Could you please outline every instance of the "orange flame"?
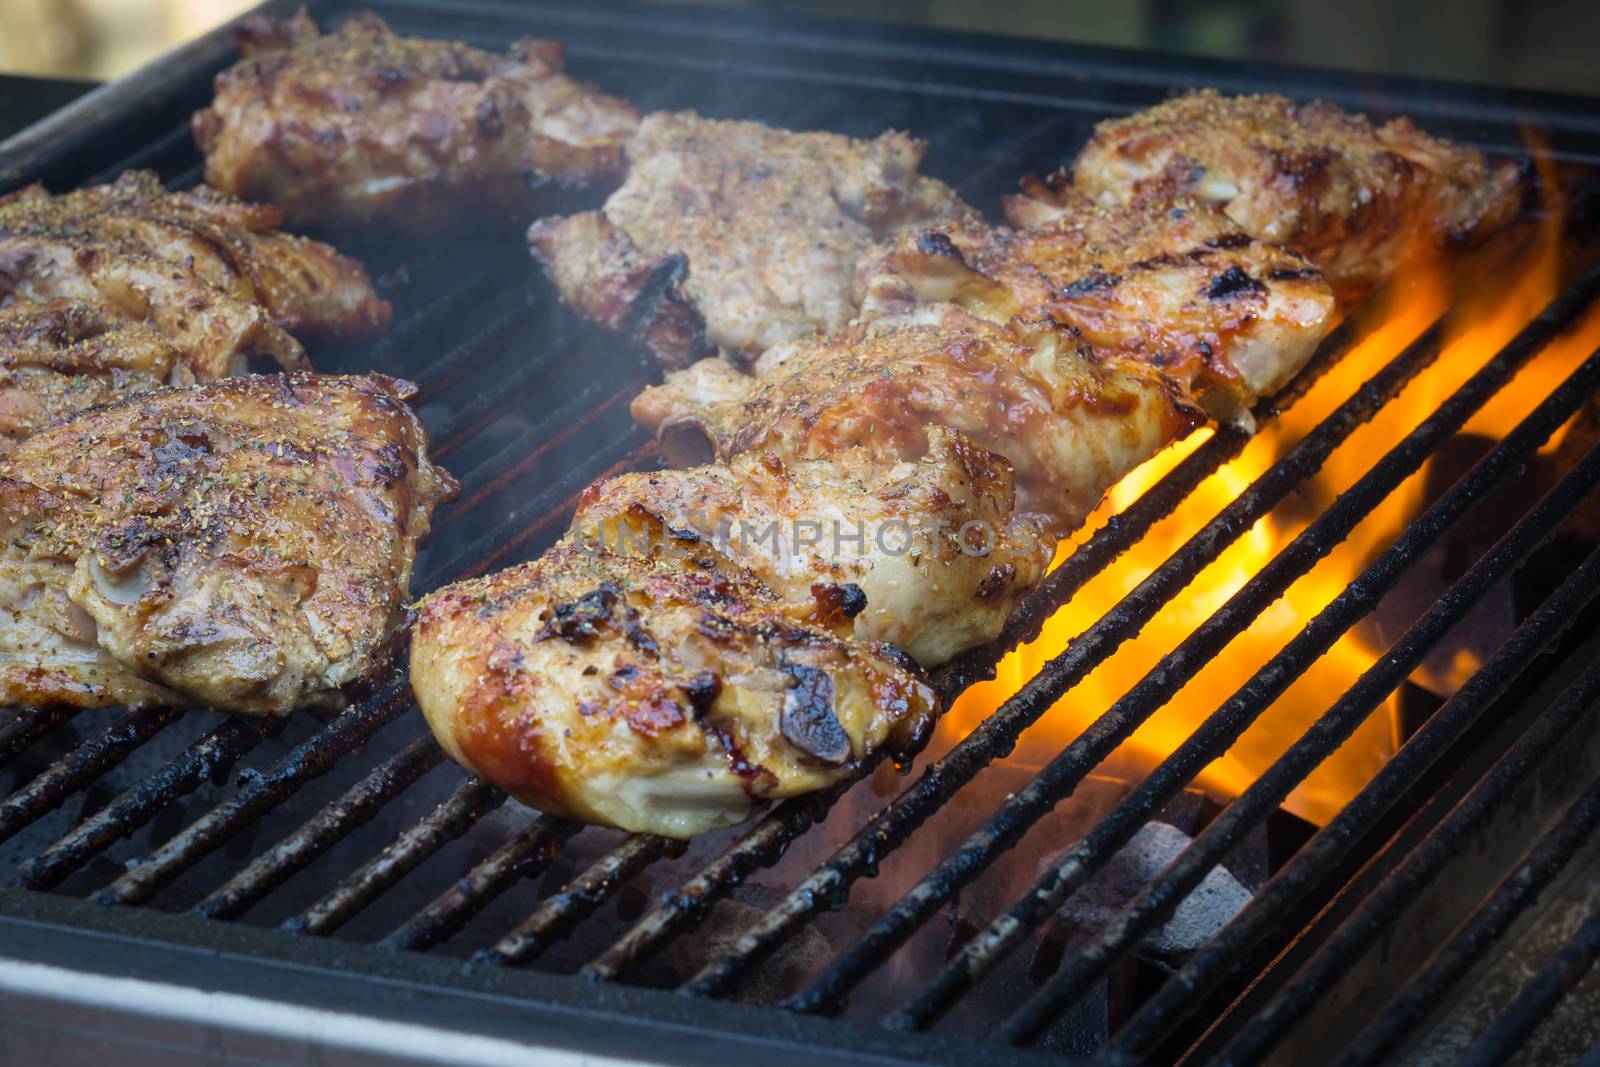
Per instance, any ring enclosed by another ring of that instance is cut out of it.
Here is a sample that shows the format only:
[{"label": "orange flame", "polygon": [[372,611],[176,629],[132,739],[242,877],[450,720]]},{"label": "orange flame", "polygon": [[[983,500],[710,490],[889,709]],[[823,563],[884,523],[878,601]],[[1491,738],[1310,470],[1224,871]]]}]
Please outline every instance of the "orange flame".
[{"label": "orange flame", "polygon": [[[1416,378],[1372,422],[1356,430],[1310,481],[1231,545],[1134,638],[1117,650],[1024,735],[1015,759],[1041,764],[1081,732],[1265,565],[1342,491],[1352,485],[1557,295],[1561,230],[1555,182],[1545,170],[1543,218],[1513,272],[1464,306],[1484,311],[1453,331],[1435,364]],[[995,681],[976,685],[959,699],[941,724],[949,742],[965,734],[1078,635],[1094,623],[1366,380],[1432,324],[1451,302],[1452,287],[1441,264],[1427,263],[1407,271],[1380,312],[1382,321],[1289,411],[1253,439],[1236,459],[1217,471],[1131,550],[1089,582],[1046,626],[1039,640],[1014,652],[1000,664]],[[1378,505],[1349,538],[1296,583],[1132,736],[1106,763],[1111,770],[1141,775],[1168,754],[1350,582],[1422,510],[1425,468]],[[1224,756],[1203,770],[1196,784],[1222,800],[1238,795],[1359,677],[1382,652],[1354,631],[1346,635],[1283,694]],[[1393,753],[1396,743],[1392,704],[1373,716],[1288,799],[1287,809],[1319,825],[1335,814]],[[1600,314],[1590,312],[1578,327],[1547,348],[1469,423],[1464,432],[1501,437],[1600,343]],[[1204,429],[1155,457],[1120,481],[1080,533],[1059,546],[1057,564],[1210,436]],[[1457,685],[1476,666],[1469,655],[1456,667]],[[1505,257],[1493,257],[1503,273]]]}]

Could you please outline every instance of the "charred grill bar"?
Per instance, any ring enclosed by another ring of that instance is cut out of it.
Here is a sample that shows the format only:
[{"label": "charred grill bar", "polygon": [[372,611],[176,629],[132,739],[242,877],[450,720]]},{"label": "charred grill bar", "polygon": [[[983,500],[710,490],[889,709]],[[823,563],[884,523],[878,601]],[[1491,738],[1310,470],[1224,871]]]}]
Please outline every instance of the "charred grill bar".
[{"label": "charred grill bar", "polygon": [[[842,1022],[803,1018],[851,1011],[856,993],[1150,717],[1440,449],[1600,298],[1585,180],[1567,210],[1567,281],[1560,294],[1095,721],[867,922],[860,936],[835,946],[776,1009],[721,1005],[890,861],[1057,702],[1187,589],[1201,571],[1315,474],[1331,454],[1436,360],[1474,305],[1446,310],[966,737],[856,818],[854,783],[779,804],[758,821],[705,845],[610,833],[527,813],[496,841],[489,826],[506,797],[456,772],[418,722],[403,670],[322,726],[143,711],[115,718],[25,709],[0,728],[0,861],[8,887],[0,898],[0,957],[29,930],[100,931],[176,946],[219,936],[236,956],[322,966],[321,942],[338,933],[356,983],[521,996],[670,1037],[644,1047],[657,1057],[695,1058],[682,1036],[799,1057],[866,1055],[958,1061],[982,1046],[914,1036],[948,1021],[1090,881],[1443,539],[1519,471],[1600,386],[1600,351],[1580,363],[1293,638],[1074,842],[925,973],[895,977],[895,1009]],[[1600,164],[1600,126],[1577,103],[1401,83],[1370,90],[1338,76],[1194,63],[1180,74],[1143,57],[789,22],[750,23],[653,8],[578,10],[471,3],[446,12],[407,2],[371,4],[401,31],[462,37],[492,47],[529,32],[566,39],[574,71],[638,102],[867,133],[898,124],[930,139],[932,170],[986,208],[1019,176],[1059,164],[1096,118],[1146,105],[1182,84],[1279,91],[1406,113],[1489,147],[1512,148],[1518,115],[1546,129],[1557,157],[1580,168]],[[1600,552],[1575,564],[1339,814],[1289,854],[1240,911],[1099,1039],[1105,1061],[1268,1061],[1457,856],[1596,718],[1599,650],[1571,630],[1600,594]],[[641,362],[561,309],[512,233],[437,248],[351,246],[383,280],[398,313],[390,335],[361,351],[311,353],[321,369],[372,368],[417,380],[435,452],[466,487],[416,568],[418,591],[527,557],[560,535],[584,484],[656,458],[625,410],[648,376]],[[1569,468],[1296,742],[1100,929],[1069,944],[1033,990],[987,1020],[988,1040],[1031,1045],[1123,960],[1344,741],[1490,591],[1533,558],[1600,486],[1600,447]],[[61,188],[149,165],[180,186],[199,180],[185,120],[230,52],[218,37],[75,108],[0,152],[0,183],[40,177]],[[1575,789],[1463,922],[1330,1059],[1373,1063],[1414,1031],[1583,852],[1600,812],[1593,780]],[[961,657],[934,678],[948,700],[979,679],[1247,445],[1245,434],[1223,427],[1081,545],[1017,610],[998,644]],[[1600,957],[1596,920],[1590,916],[1481,1033],[1468,1056],[1488,1063],[1527,1042]],[[677,976],[678,998],[631,988],[652,964],[715,930],[716,904],[826,825],[835,848]],[[1296,380],[1257,411],[1263,426],[1291,407],[1381,324],[1379,296],[1349,315]],[[1408,832],[1407,810],[1452,788],[1461,798]],[[1499,749],[1491,712],[1532,708]],[[115,906],[95,921],[59,908],[62,895]],[[514,983],[560,952],[558,985]],[[437,950],[459,935],[478,966],[462,969]],[[584,933],[634,895],[616,935]],[[1453,762],[1477,752],[1482,772],[1457,782]],[[1542,706],[1527,699],[1540,683],[1560,690]]]}]

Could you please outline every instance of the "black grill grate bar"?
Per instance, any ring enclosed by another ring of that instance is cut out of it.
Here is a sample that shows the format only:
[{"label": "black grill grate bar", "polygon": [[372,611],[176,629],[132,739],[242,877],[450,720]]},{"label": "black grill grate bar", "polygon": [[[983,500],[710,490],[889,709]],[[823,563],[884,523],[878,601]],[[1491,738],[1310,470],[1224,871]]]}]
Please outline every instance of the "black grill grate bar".
[{"label": "black grill grate bar", "polygon": [[33,890],[50,889],[115,841],[148,822],[162,808],[197,789],[206,780],[218,777],[282,725],[280,720],[261,718],[227,718],[178,756],[144,779],[35,857],[19,866],[13,880],[14,885]]},{"label": "black grill grate bar", "polygon": [[[1600,484],[1599,448],[1572,471],[1489,552],[1474,564],[1346,693],[1199,836],[1096,937],[1078,947],[1056,975],[1017,1014],[1002,1032],[1009,1041],[1030,1041],[1101,972],[1167,916],[1253,827],[1264,821],[1305,777],[1336,750],[1490,588],[1540,547]],[[1169,765],[1180,768],[1181,780],[1172,793],[1232,743],[1254,719],[1345,632],[1371,610],[1414,561],[1533,453],[1600,383],[1599,352],[1583,368],[1588,373],[1572,378],[1414,523],[1369,567],[1145,781],[1138,791],[1158,791]],[[1057,903],[1087,877],[1074,852],[1069,861],[1043,877],[1037,889]],[[1110,853],[1103,850],[1092,859],[1101,863]]]},{"label": "black grill grate bar", "polygon": [[[1258,572],[994,814],[788,1004],[807,1011],[831,1011],[853,987],[1059,802],[1098,764],[1160,708],[1415,471],[1516,373],[1600,288],[1599,270],[1548,308]],[[1191,777],[1215,759],[1354,623],[1370,611],[1403,571],[1506,475],[1575,411],[1600,378],[1599,355],[1581,377],[1540,406],[1541,418],[1533,431],[1510,435],[1469,480],[1408,528],[1380,561],[1352,583],[1246,687],[1139,784],[1103,844],[1121,846],[1148,816],[1181,791]],[[1066,895],[1065,881],[1047,872],[1038,887],[1045,892],[1035,922],[1045,919]],[[1116,849],[1101,848],[1088,868],[1076,871],[1071,881],[1079,884]],[[1105,947],[1106,964],[1126,946]],[[1041,1006],[1041,1018],[1054,1014]]]},{"label": "black grill grate bar", "polygon": [[300,914],[282,923],[284,930],[325,937],[371,903],[440,848],[459,837],[485,815],[501,806],[508,796],[497,788],[474,778],[466,780],[430,814],[411,826],[384,850],[351,873],[330,892]]},{"label": "black grill grate bar", "polygon": [[[776,861],[791,842],[825,818],[829,810],[857,782],[849,780],[823,791],[786,800],[693,876],[667,895],[601,955],[583,968],[581,974],[593,981],[615,981],[680,935],[701,921],[713,903],[752,872]],[[869,764],[875,768],[882,756],[869,756]]]},{"label": "black grill grate bar", "polygon": [[[1592,913],[1523,989],[1507,1009],[1474,1043],[1463,1057],[1461,1067],[1492,1067],[1509,1062],[1543,1020],[1552,1013],[1561,1001],[1588,973],[1600,957],[1600,909]],[[1592,791],[1586,802],[1600,809],[1600,799]],[[1592,831],[1594,815],[1589,816]]]},{"label": "black grill grate bar", "polygon": [[26,751],[35,743],[57,727],[73,719],[82,709],[68,707],[24,707],[16,710],[14,715],[0,730],[0,769],[4,768],[12,759]]},{"label": "black grill grate bar", "polygon": [[383,939],[382,944],[387,948],[421,951],[440,943],[452,936],[495,897],[520,880],[543,871],[554,858],[562,844],[583,827],[577,823],[544,814],[531,822],[422,910]]},{"label": "black grill grate bar", "polygon": [[441,762],[444,753],[430,735],[416,740],[371,771],[368,775],[195,906],[193,912],[207,918],[230,919],[239,915],[320,855],[322,851],[372,818],[390,800],[405,790]]},{"label": "black grill grate bar", "polygon": [[[1284,932],[1279,919],[1327,879],[1357,841],[1481,716],[1524,670],[1566,630],[1581,609],[1600,592],[1600,556],[1589,559],[1400,750],[1352,801],[1272,878],[1233,921],[1185,967],[1186,986],[1214,992],[1245,953],[1272,931]],[[995,962],[996,950],[988,942],[1012,943],[1018,931],[1039,920],[1041,911],[1052,910],[1059,902],[1040,900],[1037,910],[1025,897],[1005,916],[970,941],[923,994],[889,1023],[907,1028],[925,1025]],[[1074,865],[1088,862],[1104,847],[1096,840],[1120,814],[1113,811],[1069,857]],[[1064,861],[1054,876],[1078,884],[1076,865],[1069,870]],[[1042,882],[1035,891],[1044,894],[1055,892]],[[1416,653],[1389,662],[1410,662]],[[1204,959],[1215,967],[1196,966]]]},{"label": "black grill grate bar", "polygon": [[1314,472],[1338,445],[1382,408],[1391,396],[1437,357],[1452,319],[1446,315],[1408,346],[1128,594],[947,753],[752,928],[728,952],[707,965],[684,989],[697,995],[721,996],[748,966],[778,946],[818,910],[845,897],[853,881],[874,871],[881,858],[902,843],[928,816],[988,764],[1010,752],[1019,736],[1080,680],[1136,632],[1228,546]]},{"label": "black grill grate bar", "polygon": [[[1600,664],[1592,664],[1554,703],[1363,903],[1221,1054],[1224,1060],[1255,1062],[1301,1018],[1305,1016],[1405,909],[1412,903],[1437,873],[1469,847],[1474,835],[1494,816],[1517,786],[1547,757],[1600,698]],[[1109,1049],[1116,1056],[1138,1059],[1139,1049],[1152,1047],[1178,1019],[1177,1013],[1189,1000],[1174,986],[1187,978],[1180,970],[1113,1039]]]},{"label": "black grill grate bar", "polygon": [[687,843],[652,835],[634,834],[557,892],[544,900],[531,915],[496,944],[478,955],[477,962],[507,965],[525,965],[564,936],[634,876],[659,859],[681,854]]},{"label": "black grill grate bar", "polygon": [[[1200,483],[1240,452],[1250,436],[1226,425],[1087,540],[1014,609],[997,641],[966,654],[937,671],[932,681],[946,705],[977,680],[993,677],[996,665],[1011,649],[1036,637],[1044,624],[1086,582],[1144,537],[1151,527],[1172,512]],[[775,862],[789,844],[825,815],[854,782],[848,782],[824,792],[785,801],[751,830],[634,924],[625,935],[583,970],[593,980],[616,980],[702,919],[711,903],[752,871]],[[1265,425],[1297,401],[1364,336],[1382,301],[1375,299],[1366,312],[1344,322],[1325,340],[1301,374],[1257,410],[1258,422]],[[861,772],[870,773],[877,760]]]},{"label": "black grill grate bar", "polygon": [[[329,772],[343,754],[369,739],[377,730],[410,708],[408,678],[402,671],[370,700],[343,711],[313,737],[300,744],[267,771],[240,776],[240,786],[232,796],[208,812],[108,886],[94,894],[93,899],[104,904],[136,904],[147,899],[183,871],[220,846],[236,832],[296,792],[305,781]],[[233,719],[232,723],[252,723],[248,720]]]},{"label": "black grill grate bar", "polygon": [[[1508,876],[1487,897],[1377,1019],[1372,1022],[1338,1061],[1339,1067],[1351,1067],[1378,1062],[1420,1028],[1469,968],[1489,951],[1570,862],[1600,824],[1600,783],[1595,783],[1569,808],[1555,826],[1538,840]],[[1543,1011],[1524,1016],[1530,1025],[1543,1017]],[[1581,946],[1593,952],[1596,946]],[[1504,1057],[1490,1062],[1505,1063]]]},{"label": "black grill grate bar", "polygon": [[0,804],[0,841],[6,840],[43,815],[61,805],[73,793],[83,788],[109,771],[140,746],[179,718],[182,713],[173,709],[145,709],[130,712],[94,736],[84,741]]}]

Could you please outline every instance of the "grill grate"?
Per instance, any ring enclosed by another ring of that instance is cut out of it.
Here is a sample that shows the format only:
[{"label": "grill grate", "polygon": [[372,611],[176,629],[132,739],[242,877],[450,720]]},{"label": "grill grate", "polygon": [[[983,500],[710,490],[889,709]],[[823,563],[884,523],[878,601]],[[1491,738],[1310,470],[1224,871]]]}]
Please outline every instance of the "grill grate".
[{"label": "grill grate", "polygon": [[[1587,454],[1459,578],[1324,715],[1099,932],[1069,943],[1035,984],[969,1033],[956,1016],[1140,830],[1164,811],[1432,548],[1518,471],[1600,386],[1600,352],[1582,363],[1278,652],[1064,853],[923,975],[894,974],[892,1009],[864,1021],[853,1003],[864,985],[1022,841],[1140,726],[1417,471],[1600,298],[1600,265],[1573,262],[1563,292],[1097,719],[943,854],[919,861],[906,846],[1098,666],[1178,599],[1207,566],[1305,486],[1329,457],[1437,361],[1472,308],[1452,308],[1434,320],[976,728],[883,802],[855,782],[778,805],[752,826],[688,845],[507,810],[503,795],[449,765],[418,720],[403,670],[326,724],[145,711],[116,718],[26,709],[0,728],[0,871],[0,927],[43,924],[84,934],[106,921],[148,943],[235,937],[243,958],[313,961],[395,984],[483,993],[500,1012],[530,1001],[658,1028],[637,1050],[674,1059],[700,1055],[682,1032],[810,1060],[832,1054],[955,1063],[1001,1042],[1035,1044],[1096,987],[1383,702],[1488,592],[1532,558],[1600,484],[1600,448]],[[1547,127],[1556,158],[1592,167],[1600,158],[1600,126],[1578,102],[1316,74],[1018,43],[621,7],[390,2],[372,5],[404,32],[444,34],[493,48],[529,31],[567,39],[575,70],[639,102],[868,135],[897,124],[930,139],[930,168],[989,213],[1019,175],[1051,169],[1099,117],[1145,106],[1180,84],[1275,90],[1409,113],[1466,142],[1506,149],[1529,113]],[[1109,1063],[1176,1059],[1187,1050],[1241,1064],[1269,1058],[1555,750],[1593,717],[1600,674],[1569,631],[1600,594],[1599,552],[1581,561],[1330,823],[1309,836],[1231,921],[1087,1048]],[[427,247],[339,242],[371,264],[398,310],[394,329],[374,346],[312,354],[323,370],[376,369],[417,380],[435,452],[466,486],[417,562],[419,591],[530,556],[562,533],[578,492],[595,477],[655,462],[655,447],[630,422],[626,404],[649,379],[642,363],[562,310],[513,235]],[[0,151],[0,181],[40,176],[60,187],[147,165],[178,185],[199,180],[185,122],[228,50],[213,40],[62,118],[55,132]],[[1414,1031],[1580,853],[1599,809],[1589,785],[1492,886],[1482,903],[1336,1057],[1370,1063]],[[947,700],[975,683],[1248,445],[1244,433],[1222,427],[1073,552],[1019,608],[996,645],[963,656],[934,677]],[[911,882],[772,1009],[728,1004],[890,863]],[[1594,964],[1600,939],[1593,917],[1481,1034],[1470,1055],[1487,1063],[1526,1043]],[[1257,412],[1266,425],[1299,403],[1383,322],[1383,293],[1341,323],[1301,375]],[[1482,725],[1548,677],[1571,683],[1459,783],[1450,757],[1484,741]],[[718,909],[764,870],[784,883],[733,936],[715,940]],[[1401,816],[1451,787],[1466,795],[1407,842]],[[1573,252],[1588,248],[1586,198],[1567,213]],[[53,909],[63,895],[114,907],[99,919]],[[310,995],[312,962],[273,997]],[[688,967],[662,965],[697,938],[705,946]],[[666,972],[683,997],[655,994]]]}]

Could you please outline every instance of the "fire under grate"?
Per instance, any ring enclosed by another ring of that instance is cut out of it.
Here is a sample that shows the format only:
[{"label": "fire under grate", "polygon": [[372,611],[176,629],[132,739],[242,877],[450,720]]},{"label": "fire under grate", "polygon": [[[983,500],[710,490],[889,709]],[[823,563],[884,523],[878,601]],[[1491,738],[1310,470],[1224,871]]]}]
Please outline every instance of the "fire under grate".
[{"label": "fire under grate", "polygon": [[[1273,91],[1399,114],[1489,151],[1516,152],[1524,126],[1539,130],[1560,167],[1564,212],[1523,228],[1562,227],[1555,295],[1459,373],[1429,408],[1171,648],[1035,766],[1008,759],[1030,729],[1185,592],[1232,545],[1298,499],[1331,456],[1397,407],[1509,284],[1480,286],[1375,358],[1373,341],[1404,294],[1379,294],[1349,313],[1299,378],[1257,412],[1264,427],[1348,378],[1348,388],[1268,465],[958,741],[941,736],[905,778],[886,768],[691,844],[585,827],[525,810],[445,761],[411,703],[404,671],[329,721],[262,722],[206,713],[20,711],[0,725],[0,952],[11,960],[1,1040],[183,1045],[182,1025],[267,1062],[302,1062],[267,1022],[193,1016],[117,980],[215,989],[261,1004],[646,1060],[967,1062],[996,1054],[1109,1062],[1380,1062],[1421,1041],[1471,1063],[1499,1062],[1519,1048],[1576,1060],[1585,1040],[1586,975],[1600,951],[1600,898],[1580,892],[1600,809],[1600,643],[1593,640],[1600,554],[1568,525],[1600,487],[1600,453],[1546,447],[1600,388],[1600,351],[1576,353],[1539,389],[1510,395],[1555,347],[1600,341],[1589,168],[1600,160],[1600,127],[1582,101],[1098,50],[683,9],[372,3],[401,32],[457,37],[491,49],[533,32],[566,41],[573,70],[648,109],[678,108],[862,135],[903,127],[930,141],[929,169],[990,215],[1017,179],[1066,162],[1094,122],[1191,86]],[[378,344],[310,353],[322,371],[378,370],[417,381],[435,454],[465,485],[417,562],[417,592],[535,555],[561,533],[584,484],[656,459],[626,407],[649,377],[638,357],[563,311],[514,231],[422,247],[332,236],[369,265],[398,314]],[[57,189],[148,166],[178,186],[199,180],[186,122],[232,50],[216,35],[69,109],[0,152],[0,188],[39,177]],[[1106,762],[1131,735],[1423,469],[1438,470],[1480,412],[1519,399],[1507,429],[1460,463],[1346,585],[1149,769],[1119,781]],[[1235,799],[1219,805],[1193,785],[1313,665],[1466,527],[1487,532],[1361,672]],[[946,698],[963,693],[1251,445],[1243,433],[1219,428],[1081,543],[1014,615],[1002,640],[937,672]],[[1399,690],[1408,712],[1397,752],[1320,828],[1285,813],[1285,800]],[[1431,698],[1407,680],[1495,595],[1522,601],[1506,631],[1449,695]],[[1537,945],[1549,943],[1471,1026],[1459,1010],[1510,944]],[[404,1044],[396,1030],[339,1046],[438,1062],[480,1062],[466,1045]],[[54,973],[105,979],[52,992]],[[1489,841],[1504,860],[1461,869]],[[1502,499],[1518,483],[1533,487],[1516,509]],[[320,20],[355,8],[313,4]]]}]

